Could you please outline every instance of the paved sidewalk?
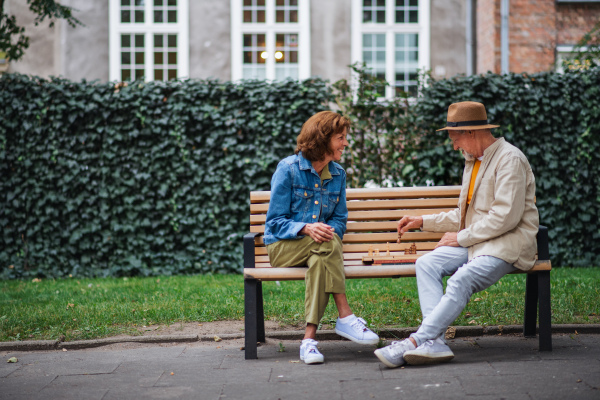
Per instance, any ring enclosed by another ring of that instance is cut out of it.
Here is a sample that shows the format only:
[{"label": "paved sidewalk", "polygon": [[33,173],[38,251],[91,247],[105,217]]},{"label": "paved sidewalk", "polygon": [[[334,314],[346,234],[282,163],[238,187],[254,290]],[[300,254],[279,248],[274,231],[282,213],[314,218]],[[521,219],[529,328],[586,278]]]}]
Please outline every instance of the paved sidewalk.
[{"label": "paved sidewalk", "polygon": [[[538,339],[527,339],[517,334],[476,337],[458,337],[448,343],[457,356],[451,362],[438,365],[389,369],[382,365],[373,354],[374,346],[361,346],[345,340],[321,340],[320,347],[326,362],[321,365],[306,365],[298,360],[299,341],[268,338],[267,343],[258,348],[259,360],[244,360],[243,339],[234,339],[217,342],[199,341],[187,343],[122,343],[78,350],[22,351],[0,351],[0,399],[267,399],[529,399],[600,399],[600,334],[553,334],[553,352],[537,352]],[[17,357],[18,363],[7,363],[10,357]]]}]

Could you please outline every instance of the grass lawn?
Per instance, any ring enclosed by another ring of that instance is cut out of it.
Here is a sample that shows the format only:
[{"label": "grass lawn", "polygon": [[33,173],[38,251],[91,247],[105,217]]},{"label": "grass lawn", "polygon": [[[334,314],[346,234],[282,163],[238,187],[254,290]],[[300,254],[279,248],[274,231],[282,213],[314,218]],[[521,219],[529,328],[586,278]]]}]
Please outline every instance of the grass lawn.
[{"label": "grass lawn", "polygon": [[[120,334],[138,334],[135,327],[182,322],[202,322],[243,319],[243,278],[239,275],[210,275],[140,278],[75,279],[31,281],[0,281],[0,341],[55,339],[74,340],[100,338]],[[376,328],[419,326],[421,317],[415,278],[347,280],[347,294],[354,313],[364,318]],[[600,268],[556,268],[551,273],[552,299],[552,324],[600,323]],[[474,295],[467,307],[453,325],[503,325],[522,324],[525,280],[525,276],[520,274],[505,277],[489,289]],[[263,287],[265,302],[265,318],[287,324],[303,326],[304,308],[304,281],[264,282]],[[322,323],[334,323],[337,315],[332,299]]]}]

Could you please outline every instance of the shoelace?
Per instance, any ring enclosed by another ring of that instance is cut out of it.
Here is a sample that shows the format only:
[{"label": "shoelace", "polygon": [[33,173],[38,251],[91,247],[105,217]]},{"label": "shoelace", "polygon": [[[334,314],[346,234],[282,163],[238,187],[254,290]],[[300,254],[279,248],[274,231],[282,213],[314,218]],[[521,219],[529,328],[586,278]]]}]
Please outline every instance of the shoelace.
[{"label": "shoelace", "polygon": [[393,341],[389,347],[388,351],[394,356],[398,355],[399,352],[405,350],[406,350],[402,344],[402,341]]},{"label": "shoelace", "polygon": [[363,319],[359,317],[357,317],[351,325],[352,328],[358,331],[359,331],[363,332],[368,330],[368,328],[366,326],[366,321]]}]

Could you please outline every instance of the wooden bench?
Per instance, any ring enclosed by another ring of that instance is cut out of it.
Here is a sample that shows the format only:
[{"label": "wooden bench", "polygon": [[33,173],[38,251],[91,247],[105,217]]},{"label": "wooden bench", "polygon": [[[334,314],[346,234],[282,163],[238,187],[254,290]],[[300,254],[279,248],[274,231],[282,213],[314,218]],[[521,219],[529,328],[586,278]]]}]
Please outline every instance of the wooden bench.
[{"label": "wooden bench", "polygon": [[[402,243],[397,244],[397,222],[403,215],[427,215],[457,208],[460,186],[441,186],[374,189],[347,189],[347,204],[349,212],[347,227],[343,242],[345,273],[347,279],[366,278],[394,278],[415,276],[415,264],[385,265],[364,265],[362,259],[370,249],[378,249],[386,254],[388,246],[392,255],[404,254],[405,248],[415,243],[419,255],[433,250],[443,234],[427,232],[409,232],[403,235]],[[306,268],[272,268],[262,239],[270,197],[270,191],[250,192],[250,232],[244,236],[245,330],[245,359],[257,359],[257,342],[265,342],[262,281],[304,280]],[[538,258],[534,268],[526,273],[525,307],[523,332],[526,337],[535,337],[539,303],[539,350],[552,350],[551,335],[550,283],[551,264],[549,257],[547,227],[540,226],[537,238]]]}]

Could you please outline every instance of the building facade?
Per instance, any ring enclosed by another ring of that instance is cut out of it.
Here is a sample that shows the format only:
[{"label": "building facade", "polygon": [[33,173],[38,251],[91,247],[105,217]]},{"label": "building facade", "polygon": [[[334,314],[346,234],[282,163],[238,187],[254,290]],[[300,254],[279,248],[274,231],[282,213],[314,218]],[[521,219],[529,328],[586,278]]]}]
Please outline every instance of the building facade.
[{"label": "building facade", "polygon": [[5,11],[15,16],[30,38],[30,45],[21,61],[5,64],[6,71],[46,77],[60,76],[73,80],[123,81],[142,77],[147,80],[166,80],[178,78],[233,80],[252,78],[277,80],[287,78],[300,79],[317,76],[333,82],[350,76],[350,64],[361,61],[391,84],[387,96],[401,91],[415,93],[418,71],[430,71],[437,79],[463,74],[494,72],[537,72],[553,69],[562,53],[568,51],[600,18],[600,2],[574,2],[550,0],[180,0],[64,0],[60,3],[74,8],[74,14],[84,25],[73,28],[60,19],[51,29],[46,22],[35,27],[33,15],[23,0],[5,0]]}]

